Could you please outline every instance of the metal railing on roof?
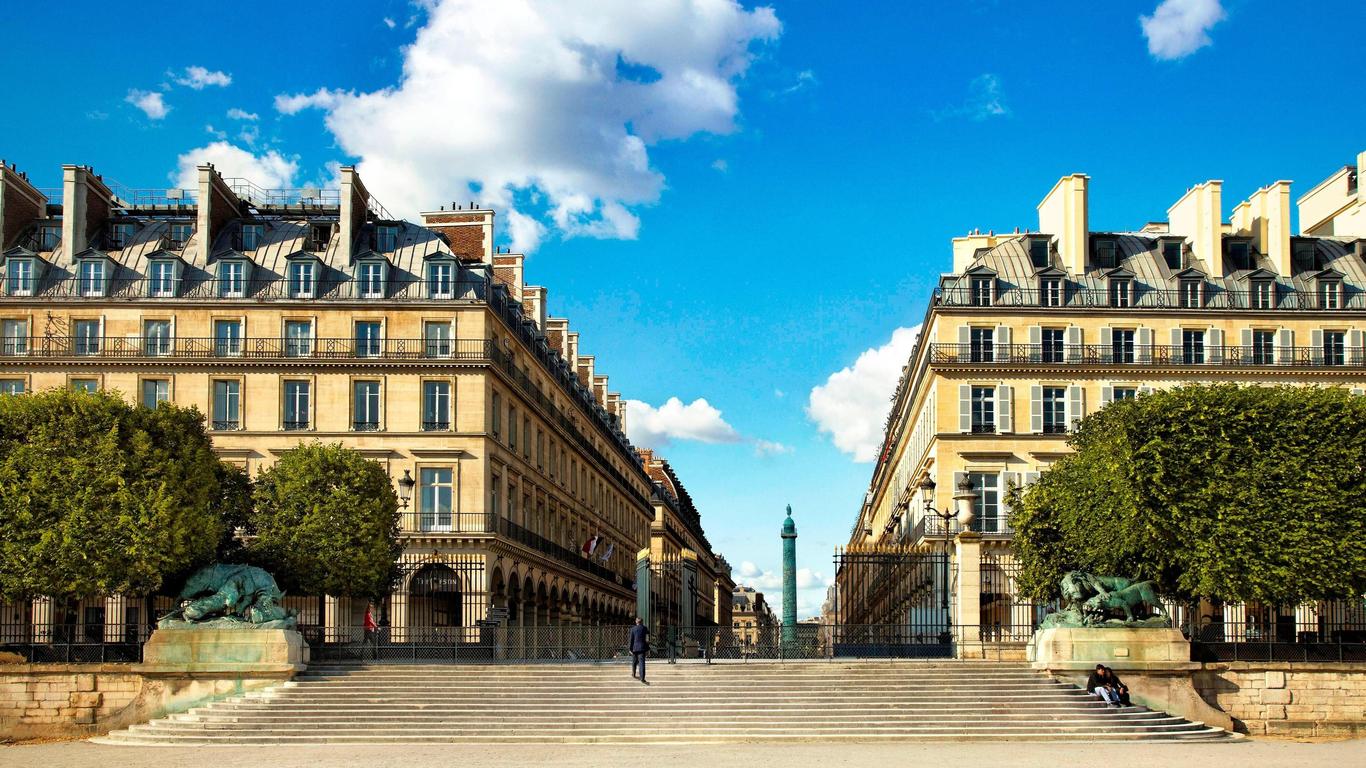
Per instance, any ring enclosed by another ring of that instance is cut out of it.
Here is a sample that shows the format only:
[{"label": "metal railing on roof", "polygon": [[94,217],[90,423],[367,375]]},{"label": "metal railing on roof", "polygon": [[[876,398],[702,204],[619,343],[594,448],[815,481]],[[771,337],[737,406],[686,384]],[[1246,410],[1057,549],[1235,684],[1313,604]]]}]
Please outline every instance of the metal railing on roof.
[{"label": "metal railing on roof", "polygon": [[259,208],[318,207],[335,207],[340,205],[340,190],[316,187],[265,189],[247,179],[232,177],[223,180],[238,198]]},{"label": "metal railing on roof", "polygon": [[176,188],[132,188],[108,179],[105,184],[113,194],[115,207],[127,210],[153,210],[191,208],[197,206],[197,190]]}]

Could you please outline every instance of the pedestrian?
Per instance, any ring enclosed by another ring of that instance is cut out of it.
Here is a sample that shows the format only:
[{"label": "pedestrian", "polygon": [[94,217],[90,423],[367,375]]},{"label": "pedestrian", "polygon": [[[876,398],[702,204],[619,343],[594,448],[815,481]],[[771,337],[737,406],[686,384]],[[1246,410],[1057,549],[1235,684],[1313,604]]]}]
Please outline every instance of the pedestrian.
[{"label": "pedestrian", "polygon": [[366,649],[372,649],[373,658],[377,660],[378,656],[378,625],[374,617],[373,612],[374,608],[373,603],[368,603],[365,611],[363,623],[363,642],[362,659],[363,661]]},{"label": "pedestrian", "polygon": [[1112,668],[1106,667],[1106,672],[1110,682],[1110,688],[1115,694],[1117,700],[1120,706],[1131,706],[1131,702],[1129,688],[1121,680]]},{"label": "pedestrian", "polygon": [[[649,630],[643,623],[641,618],[637,617],[634,624],[629,633],[629,649],[632,655],[632,676],[646,684],[645,660],[649,650]],[[639,671],[637,675],[637,666]]]},{"label": "pedestrian", "polygon": [[1109,706],[1120,706],[1118,695],[1111,687],[1111,680],[1107,668],[1102,664],[1097,664],[1094,671],[1089,675],[1086,684],[1086,690],[1098,696]]}]

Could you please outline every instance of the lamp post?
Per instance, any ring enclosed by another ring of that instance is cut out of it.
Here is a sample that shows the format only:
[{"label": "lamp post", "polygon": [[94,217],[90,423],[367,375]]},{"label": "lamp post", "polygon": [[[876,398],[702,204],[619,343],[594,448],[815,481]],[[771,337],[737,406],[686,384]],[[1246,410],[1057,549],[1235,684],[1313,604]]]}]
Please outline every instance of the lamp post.
[{"label": "lamp post", "polygon": [[403,477],[397,481],[398,493],[402,509],[406,511],[408,507],[416,481],[411,477],[409,469],[405,469]]},{"label": "lamp post", "polygon": [[949,642],[952,637],[952,621],[949,606],[949,556],[952,537],[951,524],[954,520],[961,520],[961,529],[965,530],[970,527],[975,511],[975,506],[978,495],[973,489],[971,481],[964,474],[964,479],[959,483],[953,496],[953,506],[941,510],[934,505],[936,483],[928,475],[920,484],[919,488],[923,499],[925,516],[933,515],[942,521],[944,534],[944,555],[942,563],[942,578],[941,607],[946,622],[945,641]]}]

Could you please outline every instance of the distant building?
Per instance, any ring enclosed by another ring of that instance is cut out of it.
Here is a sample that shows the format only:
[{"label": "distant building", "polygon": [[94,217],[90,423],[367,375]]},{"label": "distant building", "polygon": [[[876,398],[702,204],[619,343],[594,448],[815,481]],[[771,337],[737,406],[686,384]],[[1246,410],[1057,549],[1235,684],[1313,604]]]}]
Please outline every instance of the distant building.
[{"label": "distant building", "polygon": [[733,594],[732,625],[734,630],[737,644],[743,647],[770,646],[776,643],[779,624],[777,618],[768,605],[763,593],[742,585],[736,587]]}]

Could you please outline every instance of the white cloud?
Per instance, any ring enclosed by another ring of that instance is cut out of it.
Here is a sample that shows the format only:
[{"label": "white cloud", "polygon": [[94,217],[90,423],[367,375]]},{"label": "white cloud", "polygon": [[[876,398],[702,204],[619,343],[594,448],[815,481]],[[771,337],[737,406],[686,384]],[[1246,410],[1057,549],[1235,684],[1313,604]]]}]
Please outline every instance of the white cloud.
[{"label": "white cloud", "polygon": [[1219,0],[1162,0],[1151,16],[1140,16],[1139,21],[1151,55],[1159,60],[1173,60],[1183,58],[1212,43],[1208,31],[1227,16]]},{"label": "white cloud", "polygon": [[686,405],[677,397],[673,397],[657,408],[638,400],[626,400],[629,439],[635,444],[646,447],[656,447],[666,445],[674,439],[693,440],[706,443],[739,443],[744,439],[722,416],[721,411],[710,405],[706,399],[699,398]]},{"label": "white cloud", "polygon": [[955,107],[935,111],[931,114],[937,120],[965,117],[977,121],[981,121],[1010,114],[1009,108],[1005,103],[1000,78],[993,73],[985,73],[975,78],[969,83],[968,94],[963,103]]},{"label": "white cloud", "polygon": [[273,150],[257,155],[224,141],[216,141],[205,146],[191,150],[179,156],[176,171],[170,174],[173,183],[182,188],[196,188],[198,184],[197,165],[211,162],[223,177],[238,177],[248,179],[258,186],[267,189],[294,187],[294,178],[298,170],[297,158],[288,158]]},{"label": "white cloud", "polygon": [[289,115],[311,106],[326,110],[325,123],[344,152],[355,157],[369,189],[392,210],[404,216],[452,199],[473,199],[538,221],[539,231],[523,221],[524,242],[533,242],[553,230],[565,236],[634,238],[639,228],[638,208],[658,201],[665,179],[650,163],[649,149],[659,141],[733,132],[739,107],[736,84],[748,68],[756,44],[777,39],[782,27],[771,8],[744,9],[736,0],[655,0],[646,14],[631,0],[505,0],[496,4],[471,0],[433,0],[425,4],[426,18],[413,43],[403,49],[403,74],[399,83],[370,93],[345,93],[324,88],[315,93],[277,96],[276,108]]},{"label": "white cloud", "polygon": [[160,120],[166,117],[171,108],[164,101],[163,94],[159,92],[147,91],[133,89],[128,92],[125,101],[142,111],[150,120]]},{"label": "white cloud", "polygon": [[190,66],[185,68],[183,75],[175,77],[175,82],[180,85],[188,87],[194,90],[201,90],[208,86],[225,87],[231,84],[232,80],[230,74],[220,71],[212,71],[200,66]]},{"label": "white cloud", "polygon": [[[751,561],[743,561],[734,572],[738,584],[750,587],[764,593],[766,601],[775,614],[781,614],[783,581],[781,572],[762,568]],[[797,568],[796,575],[798,618],[818,614],[825,597],[825,593],[832,580],[823,573],[807,568]]]},{"label": "white cloud", "polygon": [[723,174],[729,171],[729,167],[728,162],[724,159],[718,158],[711,163],[711,168]]},{"label": "white cloud", "polygon": [[862,352],[853,365],[831,374],[824,383],[813,388],[809,395],[807,414],[816,424],[821,432],[829,434],[836,448],[860,462],[874,461],[884,436],[883,430],[891,399],[903,367],[907,362],[920,331],[918,326],[896,329],[887,343]]},{"label": "white cloud", "polygon": [[228,110],[227,115],[228,119],[247,121],[255,121],[259,119],[259,115],[239,108],[234,107]]},{"label": "white cloud", "polygon": [[274,100],[274,107],[281,113],[287,115],[293,115],[305,109],[314,108],[329,110],[341,103],[342,98],[354,95],[344,91],[321,88],[311,94],[277,95]]},{"label": "white cloud", "polygon": [[397,25],[395,20],[389,17],[384,17],[382,20],[388,29],[395,29]]}]

